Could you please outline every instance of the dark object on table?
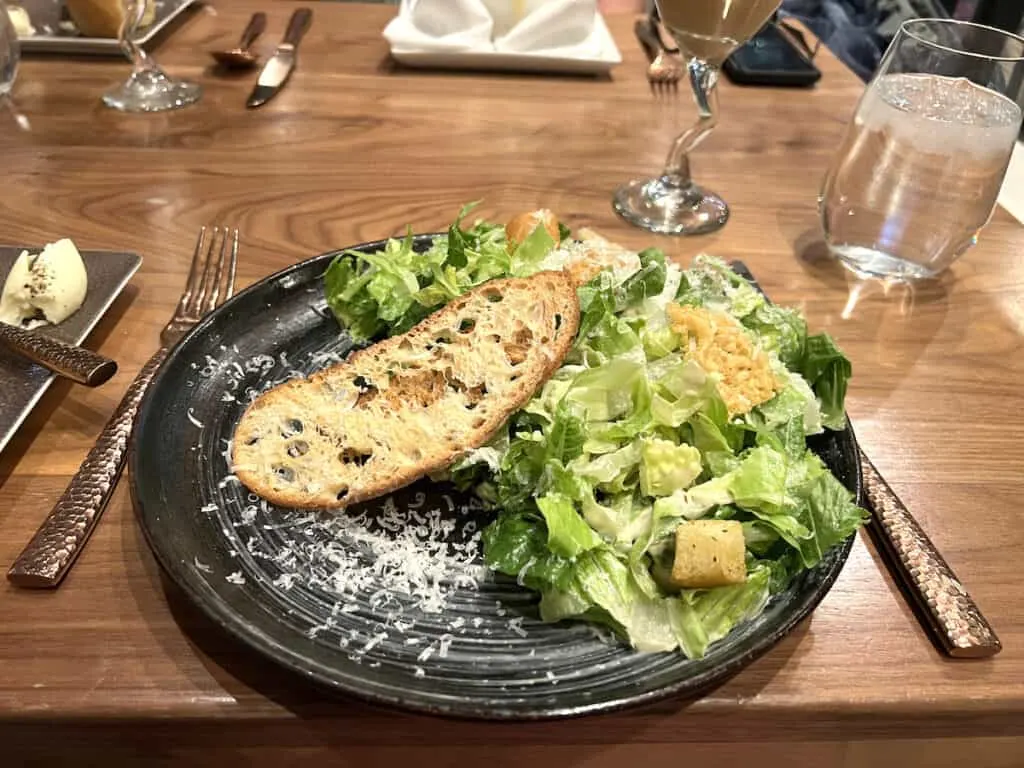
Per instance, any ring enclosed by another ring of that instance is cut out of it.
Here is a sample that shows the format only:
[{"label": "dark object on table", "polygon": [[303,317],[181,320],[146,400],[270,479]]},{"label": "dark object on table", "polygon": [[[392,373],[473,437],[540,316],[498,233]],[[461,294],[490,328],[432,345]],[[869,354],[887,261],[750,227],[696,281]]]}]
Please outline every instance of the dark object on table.
[{"label": "dark object on table", "polygon": [[800,48],[796,40],[803,40],[802,35],[798,38],[791,37],[791,33],[785,32],[775,23],[769,22],[755,36],[732,53],[723,64],[723,70],[730,80],[739,84],[749,85],[810,87],[820,79],[822,73],[814,64],[809,53]]},{"label": "dark object on table", "polygon": [[[385,499],[325,515],[264,505],[232,479],[225,447],[252,391],[270,382],[327,365],[352,347],[323,301],[322,277],[335,252],[287,268],[253,285],[208,317],[169,357],[142,404],[129,460],[133,500],[147,542],[170,577],[209,618],[270,660],[336,692],[422,712],[491,719],[545,719],[609,711],[670,696],[696,696],[733,675],[780,640],[813,610],[837,577],[854,541],[852,536],[770,601],[764,613],[711,647],[704,659],[688,660],[678,653],[643,654],[601,639],[596,628],[583,622],[540,623],[537,613],[538,596],[507,577],[493,577],[457,590],[433,612],[413,610],[416,598],[396,597],[394,570],[416,554],[400,550],[381,561],[366,540],[371,533],[390,539],[402,530],[436,527],[448,547],[463,546],[493,516],[475,499],[445,485],[421,482]],[[809,443],[845,486],[860,497],[860,474],[855,437],[849,429],[817,436]],[[422,234],[413,240],[418,251],[427,249],[435,236]],[[381,241],[356,247],[371,253],[385,246]],[[159,457],[182,456],[173,466]],[[339,595],[347,582],[358,586]]]}]

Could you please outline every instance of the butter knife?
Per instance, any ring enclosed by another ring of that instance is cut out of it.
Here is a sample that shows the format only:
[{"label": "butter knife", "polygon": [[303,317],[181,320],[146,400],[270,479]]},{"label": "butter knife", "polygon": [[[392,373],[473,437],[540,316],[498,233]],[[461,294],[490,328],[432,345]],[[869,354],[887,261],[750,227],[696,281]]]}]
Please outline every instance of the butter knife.
[{"label": "butter knife", "polygon": [[51,336],[23,329],[11,324],[0,322],[0,344],[11,349],[35,363],[63,377],[91,387],[97,386],[109,380],[118,369],[115,361],[86,349],[65,343]]},{"label": "butter knife", "polygon": [[285,85],[295,66],[298,45],[311,23],[312,11],[308,8],[300,8],[294,11],[290,19],[282,42],[260,72],[257,82],[246,103],[247,108],[259,107],[275,96]]}]

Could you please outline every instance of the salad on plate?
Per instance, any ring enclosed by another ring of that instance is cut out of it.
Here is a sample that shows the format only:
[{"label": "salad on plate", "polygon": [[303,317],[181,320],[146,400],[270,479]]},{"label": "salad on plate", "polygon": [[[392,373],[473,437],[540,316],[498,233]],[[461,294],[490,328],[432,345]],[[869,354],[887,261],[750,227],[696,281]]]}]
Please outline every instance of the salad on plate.
[{"label": "salad on plate", "polygon": [[807,436],[845,427],[844,399],[852,366],[827,333],[811,334],[798,311],[773,305],[750,283],[717,258],[701,255],[685,270],[654,248],[634,253],[584,229],[572,234],[546,210],[524,215],[504,225],[482,221],[467,225],[470,205],[426,251],[416,250],[412,237],[391,239],[379,253],[345,252],[336,257],[324,276],[327,305],[356,341],[367,342],[406,331],[451,300],[490,279],[562,269],[576,281],[582,320],[574,343],[562,365],[486,445],[466,452],[441,478],[473,491],[496,509],[496,517],[483,534],[485,564],[539,593],[543,621],[582,620],[608,626],[640,651],[678,651],[695,659],[739,624],[758,615],[773,596],[858,529],[867,515],[807,444]]}]

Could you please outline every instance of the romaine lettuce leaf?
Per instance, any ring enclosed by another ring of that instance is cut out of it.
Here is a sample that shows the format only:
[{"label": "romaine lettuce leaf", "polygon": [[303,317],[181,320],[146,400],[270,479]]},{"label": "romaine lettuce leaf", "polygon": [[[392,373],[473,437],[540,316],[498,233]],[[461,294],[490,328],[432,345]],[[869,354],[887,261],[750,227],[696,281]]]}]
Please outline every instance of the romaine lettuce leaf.
[{"label": "romaine lettuce leaf", "polygon": [[592,528],[581,518],[570,499],[556,493],[543,496],[536,500],[537,506],[543,516],[548,532],[548,548],[557,555],[568,558],[575,558],[582,553],[601,545],[602,541]]},{"label": "romaine lettuce leaf", "polygon": [[834,429],[842,429],[846,424],[844,404],[848,381],[852,374],[852,365],[827,333],[807,337],[804,356],[801,363],[800,372],[816,394],[821,404],[822,420],[825,426]]}]

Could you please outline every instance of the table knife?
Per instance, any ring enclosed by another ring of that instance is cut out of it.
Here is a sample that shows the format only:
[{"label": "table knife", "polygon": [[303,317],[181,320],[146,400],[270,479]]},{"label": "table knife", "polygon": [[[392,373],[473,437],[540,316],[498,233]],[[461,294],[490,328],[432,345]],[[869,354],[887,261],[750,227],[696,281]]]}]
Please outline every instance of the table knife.
[{"label": "table knife", "polygon": [[117,362],[86,349],[65,343],[51,336],[23,329],[0,321],[0,345],[7,347],[37,364],[63,377],[93,388],[105,382],[117,371]]},{"label": "table knife", "polygon": [[311,21],[312,13],[309,8],[299,8],[291,15],[283,40],[261,71],[256,84],[246,103],[247,108],[259,107],[275,96],[285,85],[295,67],[297,48]]}]

